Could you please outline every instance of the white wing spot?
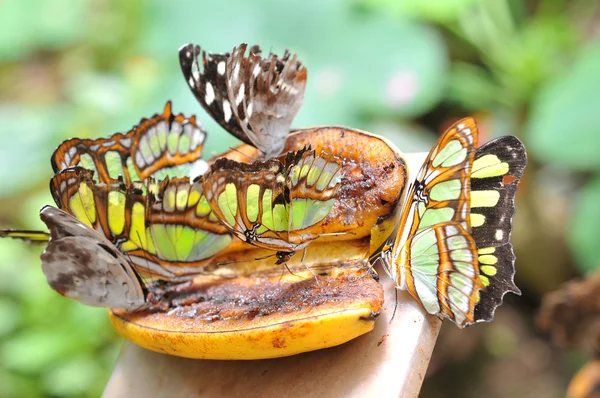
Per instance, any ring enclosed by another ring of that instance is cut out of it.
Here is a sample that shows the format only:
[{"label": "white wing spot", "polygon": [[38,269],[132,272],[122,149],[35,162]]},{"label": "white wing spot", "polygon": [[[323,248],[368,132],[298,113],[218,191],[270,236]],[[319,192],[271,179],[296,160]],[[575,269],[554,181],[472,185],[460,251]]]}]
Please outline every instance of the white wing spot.
[{"label": "white wing spot", "polygon": [[498,229],[495,234],[495,239],[499,241],[503,239],[503,235],[504,235],[503,231],[500,229]]},{"label": "white wing spot", "polygon": [[253,103],[251,100],[247,107],[246,112],[247,118],[250,118],[252,114],[253,110]]},{"label": "white wing spot", "polygon": [[244,83],[242,83],[239,90],[238,95],[236,99],[236,105],[238,105],[242,102],[244,95],[245,89],[245,87]]},{"label": "white wing spot", "polygon": [[225,71],[225,63],[226,62],[222,61],[218,63],[217,68],[217,73],[220,75],[224,75]]},{"label": "white wing spot", "polygon": [[207,105],[209,105],[214,101],[215,97],[215,95],[213,87],[211,83],[209,82],[207,82],[205,86],[205,101]]},{"label": "white wing spot", "polygon": [[253,69],[252,75],[254,78],[257,77],[260,72],[261,69],[259,64],[258,64],[254,67],[254,71]]},{"label": "white wing spot", "polygon": [[232,112],[231,107],[229,101],[225,100],[223,101],[223,105],[224,121],[227,122],[228,122],[232,115]]}]

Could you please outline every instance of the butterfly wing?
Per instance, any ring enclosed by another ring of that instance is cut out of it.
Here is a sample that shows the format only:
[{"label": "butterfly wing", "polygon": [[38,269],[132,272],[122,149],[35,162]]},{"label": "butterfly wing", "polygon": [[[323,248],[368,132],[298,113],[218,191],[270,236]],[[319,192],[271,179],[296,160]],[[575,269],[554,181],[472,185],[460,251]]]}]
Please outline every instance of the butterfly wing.
[{"label": "butterfly wing", "polygon": [[102,233],[124,253],[141,275],[172,281],[188,278],[199,271],[208,259],[229,245],[231,237],[225,228],[210,211],[200,184],[191,184],[188,177],[168,179],[159,185],[150,180],[127,185],[119,183],[107,184],[97,183],[92,180],[92,171],[76,167],[64,170],[53,177],[51,181],[51,190],[59,207],[91,227]]},{"label": "butterfly wing", "polygon": [[145,304],[146,292],[138,276],[126,259],[109,241],[74,217],[56,208],[45,206],[40,213],[40,217],[50,230],[51,238],[46,249],[41,255],[42,263],[42,269],[51,287],[62,295],[69,297],[87,305],[135,310]]},{"label": "butterfly wing", "polygon": [[310,228],[324,220],[331,211],[336,198],[337,191],[341,183],[342,175],[342,163],[340,159],[332,155],[322,152],[316,154],[314,150],[302,152],[300,158],[294,160],[286,166],[288,170],[286,183],[289,190],[289,220],[290,241],[300,244],[316,238],[319,234]]},{"label": "butterfly wing", "polygon": [[266,162],[257,161],[251,164],[240,163],[229,159],[221,158],[216,161],[202,178],[202,183],[210,208],[221,222],[240,239],[254,245],[275,250],[293,250],[293,245],[289,243],[288,234],[289,194],[286,190],[286,182],[284,165],[280,161],[273,159]]},{"label": "butterfly wing", "polygon": [[429,313],[447,317],[461,327],[474,322],[474,310],[479,291],[484,286],[479,279],[478,267],[475,244],[469,233],[458,222],[442,222],[420,230],[416,235],[410,237],[400,250],[398,262],[411,265],[404,270],[405,282],[413,296],[417,297]]},{"label": "butterfly wing", "polygon": [[478,261],[480,265],[481,279],[486,288],[480,292],[480,299],[475,309],[475,317],[477,321],[492,321],[495,310],[502,302],[504,294],[508,292],[521,294],[514,282],[515,269],[514,267],[515,257],[509,240],[512,227],[512,218],[515,212],[514,200],[518,184],[523,175],[527,160],[525,147],[515,136],[505,136],[486,143],[477,150],[471,175],[471,232],[478,250]]},{"label": "butterfly wing", "polygon": [[233,115],[233,110],[228,96],[227,81],[225,76],[226,64],[229,53],[222,54],[206,53],[200,46],[192,44],[186,44],[179,49],[180,65],[185,79],[197,100],[211,117],[226,130],[239,139],[253,146],[252,141],[246,135],[239,122]]},{"label": "butterfly wing", "polygon": [[195,117],[188,118],[180,114],[174,115],[171,110],[171,103],[167,102],[163,113],[155,115],[149,119],[142,119],[139,124],[125,134],[117,133],[110,137],[93,140],[76,138],[65,141],[52,154],[51,161],[54,172],[57,173],[70,167],[79,166],[93,171],[99,182],[106,183],[116,182],[121,175],[126,182],[141,181],[149,177],[162,178],[168,175],[189,175],[191,171],[200,174],[206,170],[206,163],[200,160],[206,133],[197,123]]},{"label": "butterfly wing", "polygon": [[[136,231],[137,239],[133,238],[134,233],[130,232],[128,241],[119,246],[129,257],[142,268],[147,260],[157,264],[177,277],[173,279],[194,275],[205,265],[206,261],[230,245],[232,238],[228,231],[210,210],[206,197],[203,193],[201,183],[191,183],[188,177],[166,179],[159,185],[156,195],[147,195],[145,203],[145,231],[140,221],[137,226],[132,226]],[[138,237],[145,234],[147,243],[144,247],[144,241]]]},{"label": "butterfly wing", "polygon": [[389,242],[382,256],[385,265],[400,287],[407,289],[430,313],[447,317],[461,327],[474,321],[474,308],[478,291],[482,288],[476,256],[476,247],[470,233],[469,203],[470,193],[470,175],[476,148],[477,129],[473,119],[468,118],[460,121],[451,127],[438,141],[427,157],[415,180],[408,189],[405,200],[399,229],[393,243]]},{"label": "butterfly wing", "polygon": [[256,147],[263,153],[267,160],[282,152],[292,121],[303,103],[307,72],[294,53],[293,57],[287,50],[282,58],[271,53],[268,58],[261,58],[260,49],[256,46],[251,49],[248,56],[245,55],[247,47],[245,43],[235,48],[226,63],[226,76],[228,97],[233,109],[233,113],[241,128],[252,143]]}]

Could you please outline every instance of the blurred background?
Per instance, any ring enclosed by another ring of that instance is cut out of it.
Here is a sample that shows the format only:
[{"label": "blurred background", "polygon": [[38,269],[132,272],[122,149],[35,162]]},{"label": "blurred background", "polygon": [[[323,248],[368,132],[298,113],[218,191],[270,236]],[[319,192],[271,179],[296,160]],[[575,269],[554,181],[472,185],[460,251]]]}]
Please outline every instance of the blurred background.
[{"label": "blurred background", "polygon": [[[485,141],[509,133],[525,141],[530,160],[519,190],[513,237],[517,258],[517,282],[524,295],[507,297],[494,322],[460,331],[450,323],[443,327],[422,392],[422,397],[563,397],[569,380],[590,356],[584,349],[561,349],[534,321],[544,295],[559,288],[562,282],[595,272],[600,262],[600,48],[600,3],[586,0],[407,0],[301,1],[264,0],[227,2],[112,0],[4,0],[0,2],[0,227],[43,229],[37,213],[43,204],[52,203],[48,188],[51,152],[61,141],[71,137],[98,137],[128,130],[141,119],[161,111],[170,98],[175,112],[196,113],[209,134],[206,155],[217,153],[237,143],[203,112],[180,73],[177,50],[183,43],[194,42],[213,52],[225,52],[242,42],[256,43],[278,52],[288,47],[297,53],[310,70],[305,103],[294,123],[296,127],[331,124],[352,126],[389,137],[403,152],[428,151],[444,127],[458,118],[470,115],[477,117]],[[40,268],[40,248],[5,239],[0,242],[0,397],[98,397],[116,361],[121,342],[108,323],[105,310],[85,307],[61,297],[48,287]]]}]

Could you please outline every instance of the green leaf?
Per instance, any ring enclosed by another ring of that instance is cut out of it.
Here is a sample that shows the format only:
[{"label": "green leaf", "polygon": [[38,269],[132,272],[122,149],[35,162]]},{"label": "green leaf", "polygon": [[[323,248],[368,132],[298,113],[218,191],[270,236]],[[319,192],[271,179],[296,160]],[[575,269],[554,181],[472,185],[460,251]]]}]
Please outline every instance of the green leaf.
[{"label": "green leaf", "polygon": [[600,268],[600,251],[599,247],[600,239],[600,198],[600,177],[597,177],[582,188],[575,203],[573,217],[571,223],[569,238],[569,243],[578,267],[584,273]]},{"label": "green leaf", "polygon": [[600,138],[600,103],[598,96],[600,89],[600,80],[598,76],[600,69],[600,41],[585,50],[567,74],[559,76],[542,90],[532,106],[531,116],[527,127],[529,150],[542,161],[558,165],[562,165],[574,170],[589,170],[600,169]]}]

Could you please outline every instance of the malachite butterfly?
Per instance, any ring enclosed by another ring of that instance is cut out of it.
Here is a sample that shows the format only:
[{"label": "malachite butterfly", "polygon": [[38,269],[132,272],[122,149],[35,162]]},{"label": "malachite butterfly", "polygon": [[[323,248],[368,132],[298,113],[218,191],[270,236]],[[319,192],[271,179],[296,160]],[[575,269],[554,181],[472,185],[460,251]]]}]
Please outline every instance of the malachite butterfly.
[{"label": "malachite butterfly", "polygon": [[247,45],[243,44],[233,49],[232,53],[218,54],[206,53],[198,45],[188,44],[179,49],[180,63],[185,79],[197,99],[207,112],[226,130],[243,141],[258,148],[266,159],[271,159],[282,152],[292,122],[303,102],[307,76],[307,71],[295,55],[286,50],[282,58],[272,53],[262,59],[260,49],[257,45],[250,48],[248,56],[246,56]]},{"label": "malachite butterfly", "polygon": [[408,290],[429,313],[448,318],[461,327],[477,322],[492,320],[496,307],[500,305],[505,292],[521,293],[514,283],[514,256],[509,241],[516,189],[527,161],[524,146],[514,137],[503,137],[490,142],[477,150],[477,128],[473,119],[466,118],[453,125],[439,140],[429,154],[412,184],[408,187],[397,232],[384,247],[379,257],[399,288]]},{"label": "malachite butterfly", "polygon": [[342,177],[342,163],[340,159],[324,152],[317,153],[309,148],[305,148],[299,151],[288,153],[283,161],[274,159],[246,164],[223,158],[216,160],[207,173],[199,179],[202,184],[209,206],[221,222],[238,238],[253,245],[277,251],[278,263],[283,263],[296,251],[304,249],[313,240],[320,236],[312,228],[324,220],[332,209]]},{"label": "malachite butterfly", "polygon": [[209,259],[231,243],[232,238],[226,229],[211,212],[200,184],[191,185],[188,177],[172,180],[166,179],[157,184],[153,179],[129,184],[119,183],[96,183],[93,179],[93,171],[77,167],[62,170],[53,177],[50,184],[53,196],[59,208],[74,216],[88,226],[100,232],[122,252],[140,275],[170,281],[182,280],[200,272]]},{"label": "malachite butterfly", "polygon": [[121,178],[127,183],[144,180],[149,177],[161,179],[167,176],[178,175],[202,174],[207,168],[206,163],[200,159],[206,134],[196,121],[195,116],[187,117],[181,114],[173,115],[171,108],[171,102],[167,102],[162,114],[157,114],[149,119],[142,119],[139,124],[124,134],[118,133],[106,138],[92,140],[75,138],[63,142],[50,157],[54,173],[71,167],[78,166],[95,171],[94,177],[100,182],[105,183],[115,182]]}]

